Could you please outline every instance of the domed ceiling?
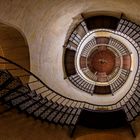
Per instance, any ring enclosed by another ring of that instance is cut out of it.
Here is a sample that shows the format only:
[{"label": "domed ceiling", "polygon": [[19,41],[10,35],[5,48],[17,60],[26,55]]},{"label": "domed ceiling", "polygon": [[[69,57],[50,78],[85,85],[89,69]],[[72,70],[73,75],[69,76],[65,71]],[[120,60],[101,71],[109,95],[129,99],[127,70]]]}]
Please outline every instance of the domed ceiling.
[{"label": "domed ceiling", "polygon": [[95,98],[100,101],[98,103],[101,105],[105,103],[110,104],[113,102],[120,102],[128,95],[127,101],[132,94],[133,94],[134,90],[138,83],[139,69],[139,58],[140,56],[137,41],[139,41],[139,36],[137,33],[140,29],[138,25],[134,24],[130,21],[123,19],[119,19],[115,17],[109,16],[92,16],[94,17],[89,17],[80,22],[74,29],[69,37],[66,41],[65,57],[64,58],[65,71],[69,80],[73,87],[85,92],[82,94],[89,94],[94,96],[90,98]]}]

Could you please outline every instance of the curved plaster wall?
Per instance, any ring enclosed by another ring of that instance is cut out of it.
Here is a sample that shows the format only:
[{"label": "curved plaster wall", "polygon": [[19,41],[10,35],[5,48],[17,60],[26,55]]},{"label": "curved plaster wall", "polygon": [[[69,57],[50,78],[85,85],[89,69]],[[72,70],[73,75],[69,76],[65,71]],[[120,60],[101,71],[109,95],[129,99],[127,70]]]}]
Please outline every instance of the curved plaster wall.
[{"label": "curved plaster wall", "polygon": [[[4,57],[9,59],[13,61],[27,69],[30,70],[30,65],[29,52],[29,48],[27,43],[26,38],[22,33],[22,32],[14,27],[12,27],[12,26],[1,23],[0,24],[0,44],[1,56],[5,56]],[[6,64],[5,66],[7,66]]]},{"label": "curved plaster wall", "polygon": [[[46,0],[0,0],[0,21],[6,23],[16,26],[22,30],[26,37],[29,45],[30,53],[31,71],[37,75],[52,88],[63,95],[82,100],[87,100],[91,103],[93,101],[91,96],[84,94],[79,90],[75,89],[67,80],[64,80],[63,71],[62,60],[63,50],[62,46],[64,45],[64,41],[69,27],[73,21],[73,17],[80,14],[80,13],[94,11],[92,12],[103,11],[112,11],[121,13],[125,13],[128,19],[137,23],[138,25],[140,22],[140,14],[139,10],[140,6],[140,0],[117,0],[119,1],[110,0],[106,1],[102,0],[93,0],[95,1],[89,0],[82,0],[78,1],[72,0],[71,1],[67,0],[52,0],[54,1]],[[131,3],[129,5],[126,3]],[[110,14],[113,12],[109,12]]]}]

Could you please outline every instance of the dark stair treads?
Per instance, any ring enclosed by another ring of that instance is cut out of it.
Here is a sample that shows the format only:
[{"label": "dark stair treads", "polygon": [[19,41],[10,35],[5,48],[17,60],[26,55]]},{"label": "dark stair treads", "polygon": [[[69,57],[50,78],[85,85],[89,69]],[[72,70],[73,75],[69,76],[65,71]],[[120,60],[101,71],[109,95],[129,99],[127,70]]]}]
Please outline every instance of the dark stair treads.
[{"label": "dark stair treads", "polygon": [[36,100],[41,99],[39,98],[43,98],[39,96],[41,95],[38,96],[35,91],[30,91],[29,93],[28,91],[28,95],[30,98],[34,98]]},{"label": "dark stair treads", "polygon": [[79,43],[84,36],[88,33],[88,28],[87,30],[86,24],[83,20],[74,30],[71,35],[69,40],[77,44],[78,43]]},{"label": "dark stair treads", "polygon": [[77,110],[79,110],[77,108],[73,108],[73,111],[72,109],[71,114],[75,115]]},{"label": "dark stair treads", "polygon": [[54,123],[58,123],[66,112],[68,108],[69,107],[63,106],[63,109],[62,107],[61,112],[60,110],[56,116],[53,121]]},{"label": "dark stair treads", "polygon": [[16,77],[4,88],[11,90],[17,87],[21,87],[23,85],[21,81],[18,77]]},{"label": "dark stair treads", "polygon": [[93,16],[95,17],[90,17],[86,19],[85,20],[88,30],[99,29],[100,28],[104,28],[116,30],[117,26],[119,22],[119,19],[115,17],[109,16]]},{"label": "dark stair treads", "polygon": [[28,101],[23,103],[18,106],[19,109],[23,111],[24,110],[33,105],[38,102],[32,99],[31,99],[29,100]]},{"label": "dark stair treads", "polygon": [[11,74],[7,71],[1,71],[0,76],[0,88],[6,87],[4,86],[7,85],[10,81],[11,83],[11,81],[13,78]]},{"label": "dark stair treads", "polygon": [[[46,103],[42,105],[44,106],[42,106],[37,110],[34,112],[34,116],[37,117],[38,117],[46,111],[46,109],[50,107],[53,103],[49,101]],[[27,110],[28,110],[28,109],[27,108]]]},{"label": "dark stair treads", "polygon": [[25,96],[23,95],[28,96],[31,98],[37,95],[36,94],[34,91],[32,91],[24,90],[24,92],[20,92],[23,90],[23,86],[21,87],[20,87],[15,91],[9,94],[6,94],[3,99],[4,102],[10,102],[15,99],[21,96]]},{"label": "dark stair treads", "polygon": [[60,120],[59,123],[62,125],[64,125],[66,120],[67,120],[67,119],[69,115],[70,114],[65,113],[64,114]]},{"label": "dark stair treads", "polygon": [[54,118],[53,122],[57,124],[62,117],[65,113],[63,112],[59,112],[55,118]]},{"label": "dark stair treads", "polygon": [[80,56],[80,68],[83,69],[81,68],[86,68],[87,67],[86,62],[86,57]]},{"label": "dark stair treads", "polygon": [[14,79],[9,83],[7,85],[6,84],[4,88],[0,90],[0,98],[2,98],[7,95],[15,91],[22,86],[22,84],[19,78],[16,78]]},{"label": "dark stair treads", "polygon": [[14,106],[17,106],[22,103],[28,100],[30,100],[30,97],[26,95],[21,95],[23,96],[18,97],[13,100],[11,100],[11,104]]},{"label": "dark stair treads", "polygon": [[[19,105],[19,109],[24,110],[36,104],[40,101],[42,100],[42,96],[38,95],[35,96],[30,98],[31,99],[26,101],[28,102],[25,102]],[[30,96],[30,93],[28,93],[28,96]],[[34,92],[33,91],[33,93],[34,93]]]},{"label": "dark stair treads", "polygon": [[0,68],[0,75],[4,72],[6,72],[6,70],[1,70]]},{"label": "dark stair treads", "polygon": [[69,78],[69,79],[75,86],[84,91],[86,91],[86,92],[91,94],[92,95],[93,94],[94,86],[93,84],[90,84],[82,79],[78,74],[74,74],[76,75],[71,75]]},{"label": "dark stair treads", "polygon": [[74,116],[75,115],[70,114],[69,115],[66,121],[65,122],[66,125],[70,125],[71,122]]},{"label": "dark stair treads", "polygon": [[59,105],[55,103],[54,103],[49,107],[52,109],[56,109]]},{"label": "dark stair treads", "polygon": [[55,124],[56,122],[56,118],[57,120],[58,115],[64,107],[65,106],[59,105],[47,118],[48,121],[52,122],[52,120]]},{"label": "dark stair treads", "polygon": [[62,110],[64,106],[60,105],[54,110],[59,111],[61,111]]},{"label": "dark stair treads", "polygon": [[[39,117],[40,117],[40,116],[48,107],[44,105],[42,106],[34,112],[34,117],[37,117],[35,118]],[[31,108],[27,109],[27,113],[28,111],[30,114],[31,110],[30,112],[31,109],[29,109]]]},{"label": "dark stair treads", "polygon": [[137,115],[138,117],[138,115],[140,111],[140,101],[138,97],[134,94],[133,96],[132,94],[132,96],[129,100],[123,107],[127,116],[129,122],[130,121],[134,120],[134,119]]},{"label": "dark stair treads", "polygon": [[34,104],[33,104],[25,110],[27,114],[31,114],[38,110],[39,110],[39,108],[43,105],[39,102],[38,102]]},{"label": "dark stair treads", "polygon": [[[17,89],[17,92],[20,92],[20,93],[28,93],[31,92],[30,88],[28,86],[21,86],[20,88]],[[34,94],[34,93],[33,93]],[[34,96],[34,95],[33,96]]]},{"label": "dark stair treads", "polygon": [[69,107],[65,106],[64,106],[62,110],[60,111],[64,113],[68,110]]},{"label": "dark stair treads", "polygon": [[[54,104],[52,105],[43,112],[45,113],[42,113],[41,118],[41,119],[46,120],[49,122],[54,122],[55,123],[59,121],[61,124],[64,124],[63,120],[64,120],[65,116],[62,115],[68,114],[66,115],[70,116],[70,112],[72,111],[72,108],[68,108],[67,111],[66,109],[64,113],[63,110],[64,112],[63,108],[66,108],[61,105]],[[62,117],[64,119],[61,121]]]},{"label": "dark stair treads", "polygon": [[136,104],[134,107],[138,114],[140,111],[140,104]]},{"label": "dark stair treads", "polygon": [[67,48],[71,50],[77,51],[76,50],[80,42],[83,38],[88,32],[88,30],[86,26],[86,24],[83,20],[80,24],[75,27],[73,32],[71,34],[68,40],[66,47]]},{"label": "dark stair treads", "polygon": [[42,98],[42,100],[40,100],[40,103],[43,105],[47,103],[48,102],[47,98]]},{"label": "dark stair treads", "polygon": [[73,109],[72,107],[68,107],[67,111],[65,112],[69,114],[70,114]]},{"label": "dark stair treads", "polygon": [[66,111],[62,117],[59,122],[61,125],[64,125],[72,110],[72,108],[70,106]]},{"label": "dark stair treads", "polygon": [[119,50],[122,56],[124,55],[128,55],[129,53],[127,49],[124,44],[117,40],[111,37],[110,36],[109,45],[113,46],[118,50]]},{"label": "dark stair treads", "polygon": [[77,122],[79,118],[80,114],[82,110],[80,109],[78,109],[71,123],[71,125],[76,125]]},{"label": "dark stair treads", "polygon": [[54,121],[53,120],[59,112],[59,111],[54,110],[47,118],[48,121],[50,122]]},{"label": "dark stair treads", "polygon": [[40,116],[42,120],[45,120],[49,114],[53,112],[54,110],[50,108],[49,108]]},{"label": "dark stair treads", "polygon": [[121,19],[118,25],[117,30],[118,31],[125,34],[134,40],[138,43],[140,42],[140,26],[132,22],[125,19]]},{"label": "dark stair treads", "polygon": [[59,105],[55,103],[54,103],[48,108],[47,109],[41,116],[41,119],[45,120],[44,119],[46,120],[49,115],[54,111],[55,111],[55,110]]},{"label": "dark stair treads", "polygon": [[73,109],[70,114],[65,123],[67,125],[75,125],[77,123],[79,116],[81,112],[81,109],[73,108]]},{"label": "dark stair treads", "polygon": [[22,93],[17,92],[13,92],[8,95],[4,97],[4,101],[7,102],[12,100],[22,95]]},{"label": "dark stair treads", "polygon": [[71,123],[71,125],[76,125],[77,122],[79,118],[79,115],[75,115]]},{"label": "dark stair treads", "polygon": [[38,101],[39,101],[44,98],[39,94],[37,95],[35,91],[33,91],[29,94],[27,95],[30,96],[33,100]]}]

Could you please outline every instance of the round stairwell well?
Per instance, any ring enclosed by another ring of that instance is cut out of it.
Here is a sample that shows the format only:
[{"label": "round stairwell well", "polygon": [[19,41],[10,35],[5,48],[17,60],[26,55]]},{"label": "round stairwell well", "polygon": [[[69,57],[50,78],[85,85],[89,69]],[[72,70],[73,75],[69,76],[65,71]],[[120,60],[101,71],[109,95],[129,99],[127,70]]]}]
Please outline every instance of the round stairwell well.
[{"label": "round stairwell well", "polygon": [[[111,109],[119,108],[123,106],[127,114],[130,121],[133,117],[133,112],[136,116],[138,109],[133,108],[133,106],[138,106],[137,102],[139,97],[139,93],[138,89],[139,85],[139,79],[140,69],[139,64],[140,52],[139,43],[140,39],[139,36],[140,26],[126,19],[113,17],[109,16],[94,16],[92,17],[84,18],[74,29],[66,41],[65,45],[64,62],[65,72],[69,81],[73,87],[78,90],[84,91],[83,94],[90,94],[94,104],[94,98],[97,106],[93,109],[105,108],[106,109]],[[131,109],[131,107],[133,111],[132,115],[127,108]]]},{"label": "round stairwell well", "polygon": [[[92,85],[92,90],[90,90],[90,93],[99,93],[106,94],[110,93],[114,94],[114,92],[121,88],[128,78],[131,70],[131,59],[133,59],[130,54],[130,51],[122,43],[111,37],[106,37],[106,33],[108,35],[113,35],[106,31],[95,31],[97,32],[90,33],[88,37],[82,42],[79,48],[76,53],[75,59],[76,69],[77,73],[83,77],[83,81],[85,77],[85,81]],[[103,32],[104,36],[102,35],[97,36],[93,39],[90,40],[92,41],[87,41],[89,36],[90,37],[94,34],[102,34]],[[119,86],[119,87],[114,88],[114,84],[119,80],[122,82]],[[97,44],[93,45],[93,43],[91,46],[91,42],[93,42],[93,40],[98,41]],[[128,57],[129,61],[125,62],[124,57]],[[121,48],[121,50],[118,50],[116,46],[122,47]],[[115,43],[115,45],[111,43],[112,39]],[[85,41],[89,42],[86,45]],[[82,62],[85,66],[84,65],[80,66]],[[104,89],[105,90],[108,89],[107,91],[103,91]],[[124,70],[126,74],[122,74],[124,73]],[[100,89],[98,90],[96,92],[96,89]],[[85,42],[85,46],[83,45]],[[101,92],[100,90],[101,88],[102,90]]]}]

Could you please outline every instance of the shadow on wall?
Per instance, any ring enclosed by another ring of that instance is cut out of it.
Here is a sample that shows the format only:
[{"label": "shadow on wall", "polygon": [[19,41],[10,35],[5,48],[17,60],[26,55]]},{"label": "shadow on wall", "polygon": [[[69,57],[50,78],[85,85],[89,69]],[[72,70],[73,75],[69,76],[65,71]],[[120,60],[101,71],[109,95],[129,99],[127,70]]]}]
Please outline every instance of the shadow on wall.
[{"label": "shadow on wall", "polygon": [[7,24],[1,23],[0,24],[0,55],[13,61],[20,65],[28,70],[30,70],[30,62],[29,49],[27,41],[23,33],[18,29],[17,28]]},{"label": "shadow on wall", "polygon": [[[0,23],[0,56],[2,56],[20,65],[26,69],[30,71],[30,60],[29,49],[28,44],[26,38],[22,32],[18,29],[17,28],[10,25],[4,24],[5,23]],[[5,69],[9,70],[10,73],[17,76],[22,76],[22,82],[25,83],[29,81],[29,77],[26,72],[21,69],[18,68],[14,65],[9,64],[11,63],[6,63],[2,61],[4,60],[0,60],[0,69]],[[26,76],[23,76],[24,75]]]}]

